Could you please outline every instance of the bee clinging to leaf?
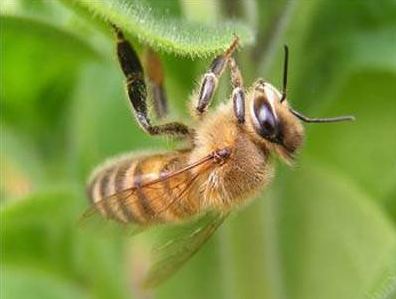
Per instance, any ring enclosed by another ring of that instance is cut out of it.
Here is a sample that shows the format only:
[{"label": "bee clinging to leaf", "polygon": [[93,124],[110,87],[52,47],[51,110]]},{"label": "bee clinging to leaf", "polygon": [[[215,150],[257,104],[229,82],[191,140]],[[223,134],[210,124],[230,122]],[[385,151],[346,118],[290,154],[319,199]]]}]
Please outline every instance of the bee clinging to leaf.
[{"label": "bee clinging to leaf", "polygon": [[[260,78],[245,90],[241,73],[233,55],[240,41],[236,36],[227,50],[220,55],[214,58],[207,72],[203,75],[200,86],[191,101],[191,112],[196,120],[192,126],[177,122],[154,124],[148,114],[146,79],[152,91],[155,111],[158,118],[162,118],[168,109],[161,63],[156,55],[150,51],[146,65],[146,78],[141,63],[132,45],[127,41],[119,28],[113,26],[117,41],[117,55],[122,71],[126,78],[127,93],[138,124],[149,135],[166,135],[188,140],[189,147],[169,152],[136,156],[129,155],[116,159],[94,171],[88,185],[88,192],[92,207],[89,213],[96,212],[106,218],[126,224],[148,227],[160,224],[182,223],[194,218],[204,218],[199,227],[190,234],[160,249],[161,259],[153,266],[147,277],[147,285],[154,285],[162,281],[176,270],[204,244],[207,239],[213,234],[229,213],[265,189],[274,175],[273,157],[276,156],[287,163],[292,162],[303,142],[304,134],[302,122],[313,123],[335,122],[352,120],[351,115],[331,118],[309,118],[293,109],[288,103],[286,90],[287,84],[288,48],[285,47],[283,86],[281,91]],[[230,74],[233,89],[228,101],[213,109],[209,109],[220,78],[227,69]]]}]

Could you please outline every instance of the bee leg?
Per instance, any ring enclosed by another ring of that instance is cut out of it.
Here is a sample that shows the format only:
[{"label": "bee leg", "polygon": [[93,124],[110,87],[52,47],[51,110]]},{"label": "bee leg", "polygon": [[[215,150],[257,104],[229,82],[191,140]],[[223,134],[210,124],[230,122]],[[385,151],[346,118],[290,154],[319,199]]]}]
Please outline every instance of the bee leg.
[{"label": "bee leg", "polygon": [[140,126],[150,135],[169,135],[187,137],[191,137],[192,131],[184,124],[177,122],[172,122],[160,125],[152,125],[148,115],[147,102],[147,93],[143,69],[139,59],[135,51],[129,42],[125,38],[121,30],[113,25],[117,38],[117,55],[122,70],[126,78],[127,92],[137,120]]},{"label": "bee leg", "polygon": [[212,62],[208,72],[204,74],[202,80],[198,97],[198,101],[196,106],[196,110],[199,115],[203,114],[207,109],[213,97],[213,95],[217,87],[218,81],[226,66],[230,57],[237,47],[239,42],[239,38],[235,37],[230,46],[223,54],[216,57]]},{"label": "bee leg", "polygon": [[232,95],[234,113],[239,123],[244,123],[245,119],[245,94],[243,86],[243,81],[242,76],[234,58],[230,56],[229,60],[229,64],[231,75],[231,80],[233,88]]},{"label": "bee leg", "polygon": [[145,53],[145,68],[147,72],[149,84],[151,88],[154,111],[158,119],[165,117],[168,113],[168,104],[167,97],[164,85],[164,74],[162,64],[160,59],[156,53],[150,48],[148,48]]}]

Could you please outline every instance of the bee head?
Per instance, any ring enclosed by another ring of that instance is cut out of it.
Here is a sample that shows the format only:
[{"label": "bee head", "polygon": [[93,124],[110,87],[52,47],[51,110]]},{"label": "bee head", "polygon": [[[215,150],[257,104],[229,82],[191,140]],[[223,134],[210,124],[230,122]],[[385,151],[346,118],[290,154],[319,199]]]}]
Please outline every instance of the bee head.
[{"label": "bee head", "polygon": [[303,142],[304,134],[304,129],[299,119],[294,116],[289,107],[287,102],[282,98],[282,94],[272,85],[262,80],[258,80],[255,84],[250,99],[252,100],[249,104],[251,122],[255,132],[259,139],[263,139],[266,141],[271,143],[280,156],[288,160],[292,158],[297,150]]},{"label": "bee head", "polygon": [[285,86],[282,93],[269,83],[259,79],[255,84],[250,99],[250,112],[252,125],[256,134],[266,141],[271,143],[275,148],[279,155],[289,161],[292,159],[296,151],[302,144],[304,136],[304,130],[301,121],[308,123],[329,123],[354,120],[354,116],[340,116],[329,118],[310,118],[295,110],[290,107],[286,99]]},{"label": "bee head", "polygon": [[286,97],[288,66],[288,46],[283,47],[285,51],[283,75],[283,86],[282,93],[273,86],[263,80],[258,80],[253,87],[250,106],[250,112],[252,125],[256,134],[268,142],[274,145],[275,149],[281,157],[288,161],[292,159],[296,151],[303,142],[304,132],[303,127],[300,121],[308,123],[328,123],[354,120],[354,116],[341,116],[329,118],[310,118],[295,110],[290,107],[287,102]]}]

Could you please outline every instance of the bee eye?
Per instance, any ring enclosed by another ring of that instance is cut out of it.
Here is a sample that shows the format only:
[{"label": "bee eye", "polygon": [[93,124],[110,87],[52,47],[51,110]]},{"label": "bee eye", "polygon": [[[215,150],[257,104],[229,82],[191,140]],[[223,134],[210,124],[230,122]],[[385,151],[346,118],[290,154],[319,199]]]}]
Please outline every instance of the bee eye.
[{"label": "bee eye", "polygon": [[273,139],[277,136],[278,130],[278,122],[269,104],[261,98],[255,100],[253,108],[254,115],[256,120],[255,125],[256,131],[262,136],[269,139]]}]

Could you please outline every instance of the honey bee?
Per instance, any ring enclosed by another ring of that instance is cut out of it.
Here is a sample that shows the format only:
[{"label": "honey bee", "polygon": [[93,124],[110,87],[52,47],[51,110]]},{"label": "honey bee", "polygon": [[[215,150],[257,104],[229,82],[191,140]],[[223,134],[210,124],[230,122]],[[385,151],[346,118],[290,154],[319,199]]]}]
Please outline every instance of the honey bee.
[{"label": "honey bee", "polygon": [[[283,85],[282,92],[262,79],[257,80],[250,88],[245,90],[241,74],[233,55],[240,41],[236,36],[227,50],[213,60],[207,72],[203,75],[200,86],[192,99],[191,113],[195,120],[194,128],[178,122],[153,125],[148,115],[146,84],[142,65],[135,51],[120,29],[113,25],[117,41],[117,55],[122,70],[126,78],[127,93],[137,121],[143,130],[151,135],[169,135],[187,140],[188,148],[163,153],[143,155],[127,155],[109,162],[94,172],[88,184],[88,194],[92,205],[91,212],[96,212],[105,217],[122,223],[148,227],[158,224],[176,223],[185,221],[201,215],[206,219],[200,227],[173,245],[164,247],[162,260],[153,266],[147,280],[148,284],[154,285],[162,281],[175,271],[205,243],[230,212],[256,195],[269,184],[274,175],[273,157],[277,156],[288,164],[292,163],[304,140],[304,131],[301,121],[309,123],[320,123],[353,120],[353,116],[342,116],[331,118],[309,118],[289,106],[286,93],[288,61],[288,49],[285,45]],[[152,90],[155,112],[160,119],[168,110],[161,62],[153,52],[149,52],[146,57],[147,80]],[[228,102],[221,104],[213,111],[208,110],[220,77],[227,67],[231,72],[232,93]]]}]

